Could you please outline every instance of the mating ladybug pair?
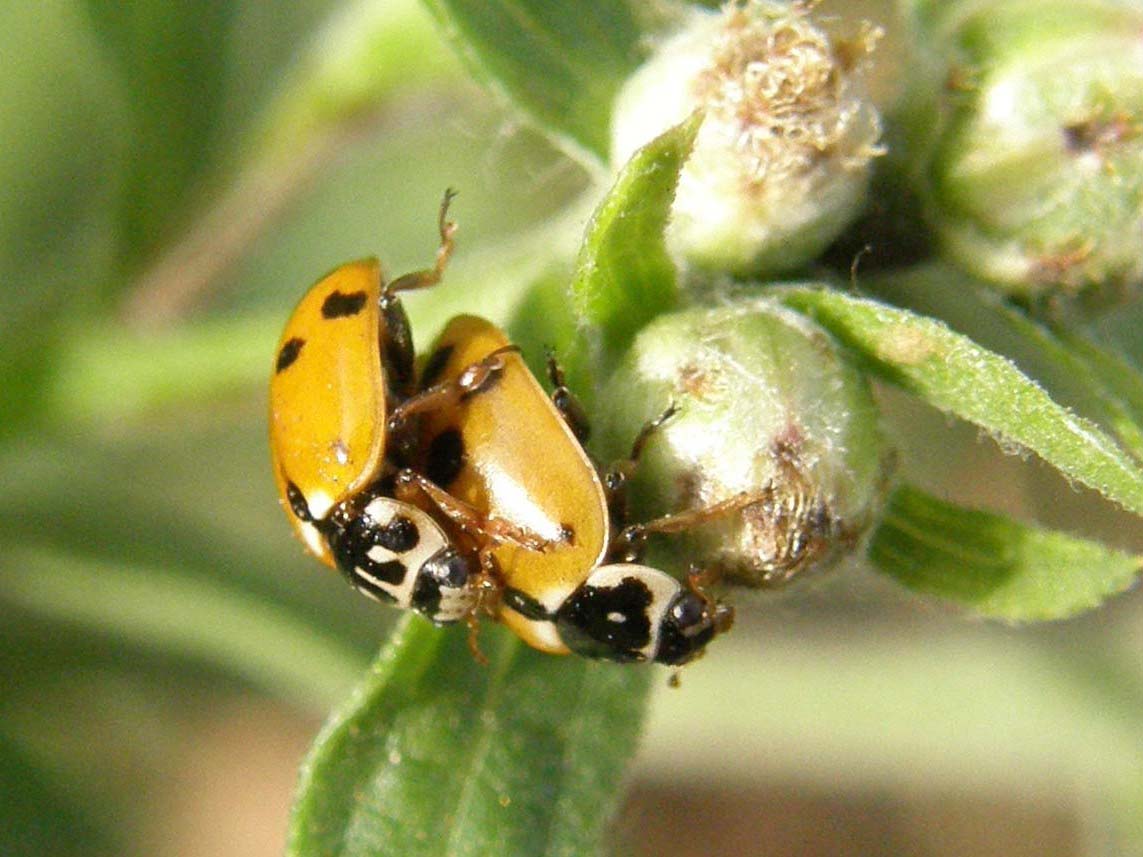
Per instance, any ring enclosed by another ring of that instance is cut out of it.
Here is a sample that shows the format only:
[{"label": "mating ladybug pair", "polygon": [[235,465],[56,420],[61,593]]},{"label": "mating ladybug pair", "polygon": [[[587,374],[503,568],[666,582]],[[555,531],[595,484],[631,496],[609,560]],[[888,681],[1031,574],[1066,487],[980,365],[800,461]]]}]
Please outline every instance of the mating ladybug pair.
[{"label": "mating ladybug pair", "polygon": [[409,323],[397,294],[438,283],[452,250],[455,226],[446,220],[450,192],[439,209],[440,245],[434,267],[386,282],[375,258],[346,264],[321,279],[296,306],[279,343],[271,386],[271,442],[275,477],[289,520],[310,551],[328,565],[338,567],[364,595],[418,612],[438,624],[467,621],[473,629],[481,614],[491,614],[530,645],[545,652],[678,665],[697,657],[716,634],[729,628],[734,611],[706,596],[695,578],[686,586],[666,573],[637,563],[644,535],[651,529],[676,529],[703,514],[688,513],[634,528],[621,519],[623,484],[654,424],[639,434],[630,459],[602,476],[581,445],[587,425],[554,360],[548,364],[555,391],[549,398],[502,331],[484,319],[460,315],[449,322],[419,368],[416,364]]}]

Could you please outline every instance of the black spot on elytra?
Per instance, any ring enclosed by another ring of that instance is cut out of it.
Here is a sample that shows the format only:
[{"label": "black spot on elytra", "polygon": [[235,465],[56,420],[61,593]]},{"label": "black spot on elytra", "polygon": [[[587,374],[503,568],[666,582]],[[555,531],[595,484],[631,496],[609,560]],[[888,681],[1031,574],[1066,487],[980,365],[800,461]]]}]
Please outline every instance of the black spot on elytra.
[{"label": "black spot on elytra", "polygon": [[423,391],[437,383],[454,350],[454,346],[447,345],[435,350],[426,361],[421,376],[420,387]]},{"label": "black spot on elytra", "polygon": [[291,509],[296,517],[300,520],[306,522],[311,522],[313,519],[308,504],[299,488],[292,482],[287,482],[286,496]]},{"label": "black spot on elytra", "polygon": [[293,364],[297,359],[305,343],[303,339],[295,337],[289,340],[283,345],[278,354],[276,364],[276,373],[280,373]]},{"label": "black spot on elytra", "polygon": [[355,315],[361,311],[367,299],[366,292],[360,291],[349,293],[335,291],[326,297],[321,308],[322,316],[327,319],[332,319],[351,316]]},{"label": "black spot on elytra", "polygon": [[465,452],[463,439],[459,430],[451,427],[433,438],[428,449],[425,469],[427,477],[438,486],[447,489],[457,477],[465,462]]},{"label": "black spot on elytra", "polygon": [[650,643],[651,633],[649,610],[653,600],[652,592],[644,582],[636,577],[626,577],[614,586],[598,587],[585,584],[575,591],[559,608],[556,618],[561,638],[570,649],[585,656],[620,661],[636,661],[645,658],[640,650]]}]

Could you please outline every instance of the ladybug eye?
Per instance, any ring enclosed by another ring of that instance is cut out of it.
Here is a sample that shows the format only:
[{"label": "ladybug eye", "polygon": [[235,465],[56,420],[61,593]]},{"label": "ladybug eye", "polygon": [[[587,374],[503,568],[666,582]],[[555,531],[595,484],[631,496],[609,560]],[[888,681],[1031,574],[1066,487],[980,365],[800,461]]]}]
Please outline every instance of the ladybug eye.
[{"label": "ladybug eye", "polygon": [[411,606],[434,622],[440,624],[455,622],[470,614],[476,595],[475,590],[471,584],[475,577],[475,568],[472,558],[451,548],[444,548],[427,560],[418,571],[412,597]]},{"label": "ladybug eye", "polygon": [[690,638],[710,627],[710,616],[705,602],[692,592],[683,592],[668,613],[668,621],[674,623],[683,636]]},{"label": "ladybug eye", "polygon": [[664,616],[660,630],[660,642],[655,658],[657,662],[669,665],[682,665],[699,656],[716,633],[714,618],[706,602],[693,592],[685,590],[676,595]]},{"label": "ladybug eye", "polygon": [[465,588],[473,574],[473,564],[468,556],[463,555],[453,550],[448,550],[439,559],[428,562],[422,572],[430,574],[440,586],[458,589]]}]

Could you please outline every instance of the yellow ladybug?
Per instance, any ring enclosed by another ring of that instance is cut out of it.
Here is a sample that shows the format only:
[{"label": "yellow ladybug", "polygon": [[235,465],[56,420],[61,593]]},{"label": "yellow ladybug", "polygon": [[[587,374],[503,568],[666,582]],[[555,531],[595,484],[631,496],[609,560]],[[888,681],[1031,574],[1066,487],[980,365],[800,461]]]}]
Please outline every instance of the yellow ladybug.
[{"label": "yellow ladybug", "polygon": [[[682,664],[701,654],[708,641],[731,625],[732,611],[662,572],[637,563],[639,537],[650,528],[623,528],[614,511],[619,505],[580,443],[587,422],[561,382],[550,400],[502,332],[491,323],[468,315],[451,320],[416,378],[412,333],[397,293],[439,283],[453,247],[454,226],[446,218],[451,192],[443,199],[439,216],[440,243],[434,267],[386,282],[376,258],[345,264],[319,280],[295,308],[278,343],[270,389],[271,448],[275,478],[288,519],[308,549],[326,564],[341,570],[356,589],[373,598],[419,612],[436,623],[475,622],[485,605],[524,641],[541,650],[617,660]],[[703,518],[701,513],[672,518],[662,531]]]},{"label": "yellow ladybug", "polygon": [[431,351],[419,382],[422,389],[448,389],[468,368],[493,353],[503,358],[491,381],[474,394],[460,398],[453,407],[433,410],[422,418],[417,470],[450,495],[496,518],[509,520],[547,540],[550,549],[538,550],[505,541],[491,548],[499,579],[497,618],[532,647],[555,654],[574,653],[613,660],[682,664],[699,655],[714,636],[731,625],[733,611],[663,572],[634,562],[611,562],[614,554],[637,556],[629,548],[630,532],[611,520],[608,493],[576,434],[586,433],[582,418],[555,371],[557,408],[497,326],[475,316],[460,316],[449,322]]},{"label": "yellow ladybug", "polygon": [[[376,258],[345,264],[319,280],[296,306],[279,341],[270,387],[270,434],[274,476],[290,523],[310,551],[327,565],[342,569],[355,587],[371,597],[419,611],[438,624],[457,621],[473,615],[482,574],[471,551],[457,549],[436,517],[393,496],[410,443],[406,409],[416,409],[413,344],[409,324],[397,293],[438,283],[452,250],[455,226],[446,219],[451,192],[442,201],[439,217],[440,243],[434,267],[386,282]],[[478,530],[483,522],[440,492],[432,494],[460,524]],[[490,530],[515,534],[507,524],[498,531],[491,521]],[[496,366],[495,360],[485,363],[485,372]],[[478,371],[472,384],[484,380]]]}]

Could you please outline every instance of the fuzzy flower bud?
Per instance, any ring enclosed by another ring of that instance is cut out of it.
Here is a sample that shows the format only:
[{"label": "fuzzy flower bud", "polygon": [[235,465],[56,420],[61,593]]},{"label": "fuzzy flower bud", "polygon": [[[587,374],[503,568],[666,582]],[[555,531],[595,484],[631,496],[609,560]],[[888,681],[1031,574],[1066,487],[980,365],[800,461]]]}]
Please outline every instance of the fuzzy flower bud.
[{"label": "fuzzy flower bud", "polygon": [[719,573],[724,580],[757,587],[778,585],[812,568],[822,567],[854,547],[871,524],[883,490],[886,460],[876,407],[864,377],[842,359],[832,339],[813,322],[770,299],[754,299],[714,309],[692,309],[659,318],[641,332],[617,373],[610,379],[600,399],[601,440],[607,452],[622,450],[648,421],[673,404],[677,411],[649,436],[630,489],[634,520],[703,508],[737,496],[751,499],[750,505],[714,517],[662,542],[676,560],[692,561]]},{"label": "fuzzy flower bud", "polygon": [[750,0],[744,4],[730,3],[719,13],[695,12],[686,28],[667,41],[623,89],[614,108],[612,160],[621,166],[639,146],[701,109],[705,117],[689,161],[681,172],[668,240],[671,250],[696,267],[744,276],[761,276],[794,268],[816,257],[858,213],[867,187],[872,157],[879,154],[880,117],[866,96],[861,70],[881,31],[866,25],[851,39],[832,39],[809,17],[810,3],[784,3]]},{"label": "fuzzy flower bud", "polygon": [[1079,297],[1094,305],[1118,302],[1131,295],[1143,278],[1143,6],[1111,0],[1002,0],[986,4],[961,0],[913,0],[915,53],[918,61],[916,73],[899,122],[902,163],[907,163],[930,220],[952,262],[1025,301],[1054,297]]}]

